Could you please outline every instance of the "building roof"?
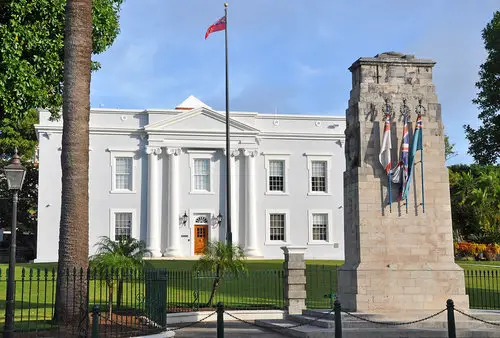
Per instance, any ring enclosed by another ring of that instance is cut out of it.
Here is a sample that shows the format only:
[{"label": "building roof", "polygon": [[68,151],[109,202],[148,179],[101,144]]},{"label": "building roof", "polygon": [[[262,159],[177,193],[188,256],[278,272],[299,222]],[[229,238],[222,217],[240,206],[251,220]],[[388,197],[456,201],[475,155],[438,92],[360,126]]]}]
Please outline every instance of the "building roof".
[{"label": "building roof", "polygon": [[181,103],[174,109],[181,110],[189,110],[203,107],[207,108],[212,109],[212,108],[191,94],[190,96]]}]

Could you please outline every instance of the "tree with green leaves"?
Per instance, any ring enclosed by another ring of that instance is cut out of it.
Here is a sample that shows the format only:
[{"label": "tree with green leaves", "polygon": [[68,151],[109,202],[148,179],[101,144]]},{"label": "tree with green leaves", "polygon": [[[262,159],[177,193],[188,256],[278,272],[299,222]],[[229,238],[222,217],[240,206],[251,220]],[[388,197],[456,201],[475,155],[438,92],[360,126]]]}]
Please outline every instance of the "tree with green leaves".
[{"label": "tree with green leaves", "polygon": [[479,76],[480,78],[476,85],[479,91],[473,102],[479,106],[480,112],[478,116],[481,121],[482,125],[475,129],[469,125],[465,125],[466,136],[470,144],[468,153],[472,155],[475,161],[480,164],[489,164],[496,163],[500,156],[500,53],[500,11],[495,11],[493,18],[482,31],[482,36],[487,54],[486,60],[480,67]]},{"label": "tree with green leaves", "polygon": [[[64,278],[67,271],[86,269],[88,265],[88,191],[90,84],[91,69],[98,69],[98,64],[91,62],[91,55],[102,52],[113,42],[119,31],[118,14],[122,0],[38,0],[34,1],[22,0],[8,1],[3,8],[7,10],[6,30],[1,32],[9,42],[8,54],[16,56],[6,64],[5,68],[9,73],[5,80],[7,91],[12,91],[14,97],[0,102],[3,106],[3,118],[14,131],[27,110],[38,108],[50,109],[53,118],[59,118],[58,113],[63,103],[63,126],[61,159],[62,185],[59,251],[55,312],[54,318],[57,323],[72,323],[81,327],[85,322],[80,318],[86,318],[87,288],[86,279],[77,279],[75,283],[66,283]],[[78,300],[80,304],[74,304],[73,300]],[[75,305],[80,311],[74,311]]]},{"label": "tree with green leaves", "polygon": [[146,249],[146,243],[143,241],[128,237],[121,237],[116,241],[104,235],[97,244],[97,251],[95,255],[91,256],[90,263],[91,268],[97,270],[101,278],[104,278],[108,286],[109,295],[108,300],[108,311],[109,317],[111,317],[113,300],[113,293],[115,282],[118,284],[117,298],[116,299],[117,308],[120,308],[123,296],[123,280],[131,270],[143,267],[143,259],[150,251]]},{"label": "tree with green leaves", "polygon": [[[66,0],[1,0],[0,5],[0,155],[11,154],[16,146],[23,159],[31,159],[36,148],[36,136],[34,126],[38,121],[37,108],[44,108],[51,111],[53,118],[58,118],[62,107],[63,79],[65,10]],[[93,0],[92,15],[92,54],[100,54],[111,46],[119,32],[119,11],[123,0]],[[101,66],[96,62],[92,62],[92,69],[97,70]]]},{"label": "tree with green leaves", "polygon": [[193,267],[194,271],[202,271],[215,273],[212,289],[207,305],[208,306],[212,307],[214,297],[217,290],[219,288],[227,274],[233,274],[236,278],[240,274],[247,271],[245,264],[245,255],[243,251],[239,246],[231,245],[221,241],[214,242],[210,241],[206,247],[203,256],[197,261]]},{"label": "tree with green leaves", "polygon": [[500,241],[500,167],[493,165],[454,165],[449,167],[450,176],[450,192],[452,212],[452,217],[454,230],[467,239],[487,243],[497,242]]},{"label": "tree with green leaves", "polygon": [[444,139],[445,143],[445,161],[449,160],[449,159],[454,157],[458,155],[454,148],[455,148],[455,143],[451,143],[448,135],[445,135]]}]

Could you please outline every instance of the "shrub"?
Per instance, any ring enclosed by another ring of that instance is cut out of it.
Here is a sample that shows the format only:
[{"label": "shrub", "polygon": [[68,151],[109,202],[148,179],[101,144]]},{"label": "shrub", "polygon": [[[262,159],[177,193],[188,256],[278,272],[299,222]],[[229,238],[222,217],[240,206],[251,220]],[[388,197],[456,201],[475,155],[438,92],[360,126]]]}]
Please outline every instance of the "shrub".
[{"label": "shrub", "polygon": [[488,244],[469,242],[454,242],[455,256],[457,259],[461,259],[474,258],[479,259],[483,257],[488,260],[496,260],[497,256],[500,255],[500,245],[492,243],[493,244]]}]

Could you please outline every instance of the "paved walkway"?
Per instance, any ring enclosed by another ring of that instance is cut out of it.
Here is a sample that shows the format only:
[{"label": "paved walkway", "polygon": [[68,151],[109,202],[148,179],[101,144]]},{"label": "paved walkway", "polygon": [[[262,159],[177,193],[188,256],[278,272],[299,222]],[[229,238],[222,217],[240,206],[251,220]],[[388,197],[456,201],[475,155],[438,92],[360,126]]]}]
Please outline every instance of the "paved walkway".
[{"label": "paved walkway", "polygon": [[[237,322],[225,322],[224,338],[236,338],[243,337],[247,338],[251,337],[268,338],[282,338],[287,336],[268,330],[267,330],[243,323]],[[181,329],[175,332],[175,337],[188,338],[186,337],[212,338],[216,337],[217,332],[216,329],[216,322],[203,322],[192,327]]]}]

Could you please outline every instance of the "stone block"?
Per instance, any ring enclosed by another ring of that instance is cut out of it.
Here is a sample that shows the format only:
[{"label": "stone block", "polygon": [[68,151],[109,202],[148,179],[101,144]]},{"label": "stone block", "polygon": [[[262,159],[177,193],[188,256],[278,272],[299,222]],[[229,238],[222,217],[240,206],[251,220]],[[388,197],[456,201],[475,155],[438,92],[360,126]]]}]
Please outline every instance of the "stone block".
[{"label": "stone block", "polygon": [[289,314],[302,314],[302,310],[305,310],[306,308],[304,299],[296,299],[285,302],[285,311]]},{"label": "stone block", "polygon": [[305,261],[303,260],[301,261],[293,261],[285,262],[285,269],[292,270],[305,270],[306,266]]},{"label": "stone block", "polygon": [[289,289],[288,294],[284,294],[290,299],[305,299],[307,298],[305,290],[301,290],[291,291]]},{"label": "stone block", "polygon": [[286,279],[286,283],[289,284],[300,284],[305,285],[306,283],[306,276],[304,275],[300,276],[287,276]]}]

